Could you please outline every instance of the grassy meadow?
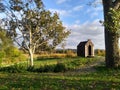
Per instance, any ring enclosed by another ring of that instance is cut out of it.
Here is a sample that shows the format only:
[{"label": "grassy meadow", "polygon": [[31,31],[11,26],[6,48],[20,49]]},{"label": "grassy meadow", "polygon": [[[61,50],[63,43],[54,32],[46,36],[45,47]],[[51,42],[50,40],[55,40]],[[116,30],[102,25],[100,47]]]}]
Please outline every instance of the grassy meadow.
[{"label": "grassy meadow", "polygon": [[[120,69],[108,69],[104,67],[103,57],[86,58],[76,57],[58,57],[60,58],[52,57],[53,58],[49,57],[45,58],[46,57],[37,57],[34,61],[35,69],[40,68],[45,68],[47,67],[48,72],[33,72],[27,71],[19,72],[15,72],[1,71],[0,74],[0,90],[92,90],[90,89],[97,90],[119,90],[120,88]],[[49,69],[59,63],[61,63],[65,66],[66,70],[67,71],[58,72],[56,73],[52,71],[49,71],[52,69]],[[25,68],[27,65],[27,63],[26,63],[19,64],[23,66],[22,68],[19,68],[22,70],[24,66]],[[102,58],[102,63],[100,63],[99,62]],[[89,69],[85,69],[86,67],[91,68]],[[6,68],[9,70],[11,69]],[[18,66],[17,68],[19,69]],[[16,68],[11,68],[14,69]],[[98,62],[99,64],[98,66]],[[1,68],[3,68],[2,66]],[[93,69],[95,70],[92,70]]]}]

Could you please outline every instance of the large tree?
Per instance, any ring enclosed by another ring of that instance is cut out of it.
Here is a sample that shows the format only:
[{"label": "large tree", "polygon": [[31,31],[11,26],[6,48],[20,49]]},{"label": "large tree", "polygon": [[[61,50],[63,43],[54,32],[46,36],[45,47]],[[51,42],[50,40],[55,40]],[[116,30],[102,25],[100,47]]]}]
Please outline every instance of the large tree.
[{"label": "large tree", "polygon": [[4,9],[3,7],[1,11],[3,12],[3,10],[5,14],[7,14],[6,18],[4,19],[6,27],[4,28],[7,29],[8,33],[14,41],[15,42],[22,48],[28,51],[28,52],[30,56],[30,66],[33,66],[33,55],[35,51],[39,47],[41,46],[44,47],[43,45],[55,47],[60,43],[68,36],[70,32],[67,30],[65,28],[59,18],[58,14],[56,13],[52,13],[49,11],[45,10],[43,4],[41,0],[8,0],[5,4],[4,0],[3,1],[2,5],[6,8]]},{"label": "large tree", "polygon": [[105,33],[105,41],[106,57],[106,66],[110,68],[116,67],[120,66],[120,62],[119,51],[119,40],[120,24],[120,20],[119,22],[120,18],[120,0],[102,0],[103,2],[104,13],[104,17]]}]

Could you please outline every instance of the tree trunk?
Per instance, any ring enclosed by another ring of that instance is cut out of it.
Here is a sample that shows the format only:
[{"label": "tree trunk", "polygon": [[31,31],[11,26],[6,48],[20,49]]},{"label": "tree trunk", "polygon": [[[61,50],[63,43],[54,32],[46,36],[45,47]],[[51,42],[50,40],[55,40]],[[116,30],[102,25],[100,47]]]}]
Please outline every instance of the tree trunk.
[{"label": "tree trunk", "polygon": [[33,30],[29,29],[29,48],[30,60],[30,67],[33,67],[33,47],[32,44],[33,46],[32,37],[32,31]]},{"label": "tree trunk", "polygon": [[33,65],[33,53],[31,49],[30,49],[29,53],[30,57],[30,67],[33,67],[34,63]]},{"label": "tree trunk", "polygon": [[119,57],[119,49],[118,42],[119,44],[119,39],[118,35],[114,34],[115,33],[109,32],[109,31],[105,29],[105,39],[106,53],[106,60],[105,58],[106,62],[106,66],[109,68],[119,67],[118,66],[120,65],[119,62],[120,62]]},{"label": "tree trunk", "polygon": [[[113,32],[111,31],[113,30],[109,30],[111,29],[105,26],[105,43],[106,55],[105,59],[106,63],[106,67],[110,68],[114,68],[119,66],[120,65],[119,52],[119,38],[118,34],[117,34]],[[108,20],[113,23],[114,23],[111,19],[111,17],[108,13],[110,9],[110,8],[114,8],[112,0],[103,0],[104,15],[104,20],[107,25],[106,21]]]}]

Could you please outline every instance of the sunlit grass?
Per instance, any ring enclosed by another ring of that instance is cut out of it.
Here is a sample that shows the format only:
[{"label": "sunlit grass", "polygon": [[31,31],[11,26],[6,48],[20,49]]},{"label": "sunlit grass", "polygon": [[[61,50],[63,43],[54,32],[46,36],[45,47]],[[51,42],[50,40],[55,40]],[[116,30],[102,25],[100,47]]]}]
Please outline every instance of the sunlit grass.
[{"label": "sunlit grass", "polygon": [[41,66],[50,65],[54,65],[58,63],[59,62],[65,64],[66,67],[70,69],[76,69],[82,67],[86,65],[88,65],[95,62],[99,60],[99,57],[91,58],[86,58],[78,57],[74,57],[72,58],[39,58],[34,61],[34,65],[36,68]]}]

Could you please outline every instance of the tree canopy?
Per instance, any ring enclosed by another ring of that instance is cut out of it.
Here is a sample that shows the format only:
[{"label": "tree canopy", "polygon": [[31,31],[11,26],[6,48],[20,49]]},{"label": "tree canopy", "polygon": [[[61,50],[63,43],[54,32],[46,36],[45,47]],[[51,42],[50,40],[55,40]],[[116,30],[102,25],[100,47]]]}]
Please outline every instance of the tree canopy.
[{"label": "tree canopy", "polygon": [[1,4],[5,7],[3,8],[5,9],[1,8],[1,11],[7,15],[6,18],[2,19],[4,20],[5,29],[7,30],[8,34],[13,40],[15,42],[23,49],[28,51],[30,56],[30,65],[33,66],[33,55],[35,51],[36,50],[41,47],[42,48],[44,48],[44,46],[48,46],[49,47],[54,48],[64,40],[70,33],[70,31],[65,28],[60,20],[60,19],[57,13],[52,13],[48,10],[45,10],[44,7],[43,2],[40,0],[9,0],[5,3],[4,1],[1,1]]}]

